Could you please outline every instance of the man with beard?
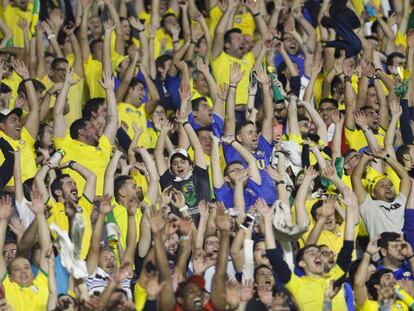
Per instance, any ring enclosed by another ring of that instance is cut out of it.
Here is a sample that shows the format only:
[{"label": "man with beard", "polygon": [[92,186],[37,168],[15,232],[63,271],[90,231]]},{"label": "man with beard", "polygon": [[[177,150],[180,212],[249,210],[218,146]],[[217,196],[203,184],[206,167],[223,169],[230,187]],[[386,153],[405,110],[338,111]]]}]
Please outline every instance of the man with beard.
[{"label": "man with beard", "polygon": [[385,231],[389,231],[401,233],[404,225],[404,216],[407,198],[411,188],[411,180],[405,168],[383,150],[380,154],[375,157],[378,160],[382,160],[393,169],[400,179],[399,193],[397,195],[390,179],[383,175],[379,175],[371,179],[368,188],[368,193],[362,183],[362,177],[365,170],[370,161],[374,160],[374,157],[364,154],[355,169],[352,175],[352,183],[354,191],[358,198],[361,214],[369,234],[370,238]]},{"label": "man with beard", "polygon": [[382,232],[380,238],[377,243],[380,248],[379,253],[382,259],[382,265],[378,266],[376,270],[380,270],[387,269],[393,271],[394,277],[397,281],[405,279],[413,280],[414,262],[414,254],[412,249],[409,243],[404,240],[401,235],[395,232]]},{"label": "man with beard", "polygon": [[[103,192],[104,174],[107,166],[109,162],[118,127],[118,115],[116,107],[116,102],[114,90],[114,81],[110,73],[104,73],[102,85],[106,90],[107,96],[107,120],[103,135],[99,137],[99,130],[91,120],[79,119],[72,123],[69,134],[67,131],[66,121],[63,115],[64,105],[69,89],[76,82],[72,79],[71,74],[67,72],[64,84],[55,104],[54,111],[54,139],[56,148],[64,150],[66,153],[62,161],[76,161],[91,170],[97,176],[97,181],[96,194],[101,196]],[[80,175],[70,170],[69,173],[75,181],[79,191],[82,192],[85,184],[84,180]]]}]

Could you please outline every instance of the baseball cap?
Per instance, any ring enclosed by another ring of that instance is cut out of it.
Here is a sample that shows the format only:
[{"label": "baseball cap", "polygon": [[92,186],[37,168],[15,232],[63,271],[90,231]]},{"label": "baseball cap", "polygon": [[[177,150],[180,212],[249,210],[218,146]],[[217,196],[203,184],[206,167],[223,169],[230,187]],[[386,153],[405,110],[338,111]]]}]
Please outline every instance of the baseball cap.
[{"label": "baseball cap", "polygon": [[21,117],[22,113],[22,110],[19,108],[15,108],[11,110],[7,108],[6,108],[0,111],[0,122],[2,121],[10,115],[14,113],[15,114],[19,117]]},{"label": "baseball cap", "polygon": [[186,150],[181,148],[176,148],[172,153],[170,157],[170,164],[172,163],[173,159],[177,158],[175,157],[180,157],[186,160],[191,161],[191,160]]}]

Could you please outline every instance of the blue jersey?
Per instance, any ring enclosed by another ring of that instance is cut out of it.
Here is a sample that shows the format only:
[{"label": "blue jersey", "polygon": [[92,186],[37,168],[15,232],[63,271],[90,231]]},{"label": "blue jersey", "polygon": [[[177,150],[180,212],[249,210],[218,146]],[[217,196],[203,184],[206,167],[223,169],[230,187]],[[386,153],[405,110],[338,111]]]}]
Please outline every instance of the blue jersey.
[{"label": "blue jersey", "polygon": [[[276,201],[277,197],[276,187],[273,179],[269,176],[265,170],[270,164],[270,160],[272,153],[273,146],[260,134],[258,141],[258,146],[253,155],[256,159],[258,168],[259,168],[261,175],[262,182],[261,185],[257,185],[256,189],[254,189],[258,197],[262,197],[269,205],[273,204]],[[229,144],[223,144],[223,150],[227,165],[228,164],[237,161],[241,162],[246,169],[247,163],[243,159],[239,153]]]},{"label": "blue jersey", "polygon": [[[306,75],[305,74],[304,69],[305,71],[305,54],[301,51],[300,50],[297,54],[293,55],[292,55],[288,53],[289,58],[297,65],[299,71],[299,75],[302,76]],[[276,68],[282,63],[284,62],[283,57],[278,53],[274,58],[274,63]]]},{"label": "blue jersey", "polygon": [[[226,208],[234,208],[234,189],[230,187],[225,183],[219,188],[213,188],[216,196],[216,200],[223,202]],[[255,188],[259,186],[250,179],[248,179],[247,183],[244,189],[245,211],[247,212],[250,208],[256,201],[258,197],[257,192],[256,194]]]},{"label": "blue jersey", "polygon": [[[400,268],[393,271],[394,278],[398,281],[404,279],[414,280],[413,279],[413,275],[410,267],[407,261],[404,261],[401,267]],[[384,266],[380,265],[377,267],[377,271],[383,270],[384,268]]]}]

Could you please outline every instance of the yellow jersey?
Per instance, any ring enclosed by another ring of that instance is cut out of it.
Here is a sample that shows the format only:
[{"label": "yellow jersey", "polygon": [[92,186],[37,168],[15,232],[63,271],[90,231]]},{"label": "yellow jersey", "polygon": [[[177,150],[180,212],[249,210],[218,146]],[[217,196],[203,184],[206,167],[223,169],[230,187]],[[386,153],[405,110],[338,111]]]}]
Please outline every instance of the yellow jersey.
[{"label": "yellow jersey", "polygon": [[28,311],[47,310],[47,305],[49,293],[48,284],[48,278],[46,274],[41,270],[40,270],[32,284],[32,285],[25,287],[20,287],[17,283],[10,281],[9,276],[6,274],[3,280],[3,284],[7,301],[7,304],[11,306],[13,311]]},{"label": "yellow jersey", "polygon": [[[359,151],[364,148],[368,146],[368,143],[365,136],[363,131],[358,129],[351,130],[345,127],[345,134],[346,142],[349,147],[350,148]],[[380,147],[384,146],[385,131],[383,128],[379,127],[378,133],[375,136]]]},{"label": "yellow jersey", "polygon": [[[96,195],[101,197],[103,193],[104,177],[105,171],[110,159],[113,147],[108,138],[103,134],[99,139],[98,146],[92,146],[70,137],[69,133],[68,133],[62,138],[58,137],[54,137],[55,144],[56,148],[64,150],[66,154],[62,160],[62,163],[68,161],[76,161],[90,170],[96,175],[97,179]],[[83,193],[85,182],[84,178],[78,173],[70,169],[65,169],[63,173],[67,173],[75,180],[79,193]]]},{"label": "yellow jersey", "polygon": [[[2,15],[5,23],[10,30],[13,36],[13,47],[19,47],[24,48],[24,33],[22,29],[18,25],[19,20],[22,19],[26,20],[30,24],[32,18],[33,4],[29,2],[25,11],[21,10],[20,8],[9,5],[5,8]],[[29,34],[29,40],[31,37],[31,33],[29,30],[28,36]]]},{"label": "yellow jersey", "polygon": [[218,85],[225,83],[229,83],[230,70],[230,66],[232,63],[236,63],[240,64],[241,68],[241,72],[245,73],[242,78],[237,87],[236,94],[236,105],[246,105],[248,101],[249,78],[249,74],[253,67],[255,62],[255,58],[252,52],[249,52],[239,59],[230,55],[223,51],[217,58],[212,61],[212,68],[215,79]]},{"label": "yellow jersey", "polygon": [[[30,178],[34,177],[37,172],[35,146],[35,140],[30,134],[24,126],[21,132],[21,140],[15,140],[10,137],[2,131],[0,131],[0,137],[10,144],[11,147],[16,151],[18,147],[21,149],[21,156],[20,160],[21,164],[21,177],[23,182]],[[1,164],[6,160],[2,151],[0,154],[0,162]],[[14,178],[12,177],[6,186],[14,186]]]}]

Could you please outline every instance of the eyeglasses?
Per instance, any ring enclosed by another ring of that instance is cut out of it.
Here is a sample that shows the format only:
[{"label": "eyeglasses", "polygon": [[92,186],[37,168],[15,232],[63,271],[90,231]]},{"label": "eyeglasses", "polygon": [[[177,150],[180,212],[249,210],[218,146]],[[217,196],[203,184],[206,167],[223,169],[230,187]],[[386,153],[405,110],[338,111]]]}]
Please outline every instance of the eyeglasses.
[{"label": "eyeglasses", "polygon": [[335,253],[333,251],[329,251],[325,250],[327,251],[321,251],[321,255],[324,257],[331,257],[335,256]]},{"label": "eyeglasses", "polygon": [[6,250],[2,251],[2,253],[4,257],[7,256],[12,255],[16,255],[17,253],[17,249],[13,249],[9,251]]}]

